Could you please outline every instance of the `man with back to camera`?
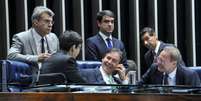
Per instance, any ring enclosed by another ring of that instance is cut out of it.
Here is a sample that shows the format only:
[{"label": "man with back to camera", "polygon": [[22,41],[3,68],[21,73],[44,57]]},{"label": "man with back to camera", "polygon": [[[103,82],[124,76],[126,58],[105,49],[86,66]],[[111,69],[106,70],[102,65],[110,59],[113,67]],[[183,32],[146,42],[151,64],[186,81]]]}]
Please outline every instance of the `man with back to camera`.
[{"label": "man with back to camera", "polygon": [[101,60],[108,49],[112,48],[116,48],[120,49],[123,53],[123,57],[120,63],[124,63],[123,64],[126,68],[128,67],[127,62],[126,52],[124,46],[123,42],[113,37],[112,38],[112,34],[114,30],[114,20],[115,20],[113,12],[109,10],[104,10],[97,13],[97,17],[96,19],[97,25],[99,29],[99,32],[95,35],[87,39],[86,42],[86,60],[101,61]]},{"label": "man with back to camera", "polygon": [[172,86],[177,85],[196,86],[200,86],[200,80],[198,74],[194,71],[187,68],[183,65],[182,65],[178,62],[181,61],[182,57],[179,51],[176,47],[170,46],[166,46],[157,58],[157,62],[151,65],[151,66],[147,71],[142,77],[141,81],[139,83],[140,85],[145,84],[153,84],[170,85]]},{"label": "man with back to camera", "polygon": [[[57,52],[51,55],[51,57],[44,61],[43,65],[42,63],[41,74],[56,73],[60,73],[64,74],[66,79],[67,83],[86,83],[82,77],[81,77],[77,67],[76,58],[78,55],[80,51],[82,42],[82,38],[81,37],[77,32],[73,31],[65,31],[64,33],[60,35],[59,39],[60,43],[60,50]],[[40,79],[39,81],[41,81]]]}]

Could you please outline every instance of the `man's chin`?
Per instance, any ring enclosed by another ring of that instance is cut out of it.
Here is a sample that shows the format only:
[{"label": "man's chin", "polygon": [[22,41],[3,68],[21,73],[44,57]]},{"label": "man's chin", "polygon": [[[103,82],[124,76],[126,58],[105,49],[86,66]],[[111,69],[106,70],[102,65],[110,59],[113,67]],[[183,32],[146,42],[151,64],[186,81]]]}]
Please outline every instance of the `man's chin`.
[{"label": "man's chin", "polygon": [[159,70],[157,71],[164,72],[165,70],[159,67],[157,69]]}]

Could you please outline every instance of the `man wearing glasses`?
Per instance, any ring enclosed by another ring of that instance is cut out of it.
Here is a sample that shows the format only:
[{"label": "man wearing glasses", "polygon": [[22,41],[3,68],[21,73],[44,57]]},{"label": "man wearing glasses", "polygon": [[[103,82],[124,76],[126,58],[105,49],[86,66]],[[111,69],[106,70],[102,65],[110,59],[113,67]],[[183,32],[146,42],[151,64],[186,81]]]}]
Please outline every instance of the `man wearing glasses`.
[{"label": "man wearing glasses", "polygon": [[8,58],[8,59],[17,60],[33,64],[37,64],[38,62],[42,62],[50,56],[51,54],[56,52],[59,48],[59,42],[57,36],[53,33],[51,33],[52,28],[53,24],[53,18],[54,14],[51,10],[47,8],[42,6],[39,6],[34,9],[31,20],[32,20],[32,26],[29,30],[22,32],[18,33],[13,36],[11,48],[9,49]]},{"label": "man wearing glasses", "polygon": [[175,85],[179,85],[196,86],[200,86],[200,80],[198,74],[194,71],[191,70],[187,68],[183,65],[181,65],[179,61],[181,61],[181,55],[179,51],[176,47],[170,46],[166,46],[157,58],[156,63],[152,64],[150,68],[148,70],[142,77],[141,82],[140,80],[139,84],[154,84],[169,85],[173,86]]},{"label": "man wearing glasses", "polygon": [[51,54],[57,52],[59,49],[59,42],[57,36],[53,33],[51,33],[52,28],[53,24],[53,18],[54,14],[50,9],[43,6],[39,6],[34,9],[31,19],[32,21],[32,26],[29,30],[22,32],[18,33],[13,36],[11,48],[9,50],[8,55],[8,59],[20,61],[28,63],[32,65],[33,75],[36,74],[40,74],[40,68],[43,61],[50,57]]}]

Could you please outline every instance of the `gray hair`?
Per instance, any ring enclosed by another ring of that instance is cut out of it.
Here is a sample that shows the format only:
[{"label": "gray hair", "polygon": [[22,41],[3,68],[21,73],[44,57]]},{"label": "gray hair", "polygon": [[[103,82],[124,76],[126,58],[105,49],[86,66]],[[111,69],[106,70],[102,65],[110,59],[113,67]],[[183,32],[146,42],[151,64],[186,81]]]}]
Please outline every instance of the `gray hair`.
[{"label": "gray hair", "polygon": [[50,16],[53,17],[55,15],[53,11],[48,8],[44,6],[37,6],[36,8],[35,6],[31,19],[33,23],[33,20],[37,19],[38,20],[40,18],[41,14],[46,13]]},{"label": "gray hair", "polygon": [[180,52],[179,49],[173,46],[167,46],[162,50],[164,51],[168,53],[169,53],[170,57],[172,61],[177,61],[177,62],[181,61],[182,57]]},{"label": "gray hair", "polygon": [[121,61],[123,57],[123,53],[120,49],[116,48],[112,48],[108,50],[107,50],[104,56],[104,57],[108,54],[114,52],[118,53],[120,57],[120,61]]}]

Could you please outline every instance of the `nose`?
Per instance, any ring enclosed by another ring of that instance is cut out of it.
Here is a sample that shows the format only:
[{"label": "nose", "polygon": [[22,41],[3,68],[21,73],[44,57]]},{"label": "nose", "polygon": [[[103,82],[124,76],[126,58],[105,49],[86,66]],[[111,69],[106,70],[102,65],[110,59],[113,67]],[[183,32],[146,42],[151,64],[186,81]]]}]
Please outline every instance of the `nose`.
[{"label": "nose", "polygon": [[52,27],[53,25],[53,23],[50,23],[49,22],[48,27]]},{"label": "nose", "polygon": [[109,58],[108,63],[112,63],[112,60],[110,59]]},{"label": "nose", "polygon": [[115,23],[113,21],[109,21],[108,23],[109,25],[113,25]]}]

